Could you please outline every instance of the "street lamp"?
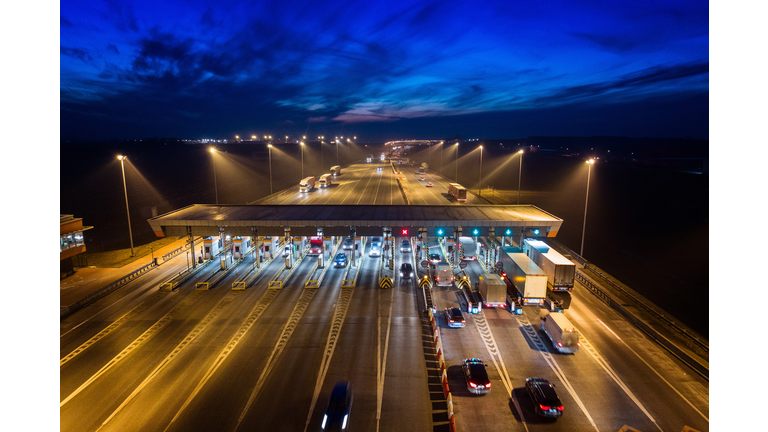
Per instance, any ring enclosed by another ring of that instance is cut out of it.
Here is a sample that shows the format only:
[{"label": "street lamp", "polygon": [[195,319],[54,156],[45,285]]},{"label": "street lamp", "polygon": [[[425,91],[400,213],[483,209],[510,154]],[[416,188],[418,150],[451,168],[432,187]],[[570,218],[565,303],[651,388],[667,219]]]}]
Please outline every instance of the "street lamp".
[{"label": "street lamp", "polygon": [[272,144],[268,144],[269,158],[269,162],[270,182],[270,194],[272,194],[272,174],[271,155],[271,148],[273,147]]},{"label": "street lamp", "polygon": [[300,142],[301,147],[302,167],[301,174],[302,172],[302,180],[304,177],[304,148],[305,144],[304,142]]},{"label": "street lamp", "polygon": [[338,148],[339,142],[338,138],[336,138],[336,146],[337,162],[337,166],[339,163],[339,152]]},{"label": "street lamp", "polygon": [[456,171],[455,176],[455,180],[457,184],[458,182],[458,162],[457,164],[458,153],[459,147],[458,149],[459,144],[458,142],[453,146],[456,148],[455,161]]},{"label": "street lamp", "polygon": [[589,186],[591,171],[591,167],[595,161],[593,158],[585,162],[589,165],[588,174],[587,185],[585,205],[585,212],[583,224],[582,240],[581,245],[580,254],[583,258],[583,251],[585,232],[586,222],[587,210],[588,198]]},{"label": "street lamp", "polygon": [[124,171],[124,161],[127,157],[121,155],[117,157],[121,164],[122,174],[124,186],[124,189],[126,205],[127,216],[128,220],[129,234],[131,249],[131,257],[135,256],[132,238],[132,233],[131,228],[129,208],[128,203],[127,190]]},{"label": "street lamp", "polygon": [[482,174],[482,164],[483,146],[481,145],[479,146],[480,150],[480,163],[479,176],[478,195],[479,196],[481,197]]},{"label": "street lamp", "polygon": [[519,206],[520,202],[520,191],[522,163],[522,159],[523,151],[522,149],[518,151],[518,153],[520,156],[520,164],[519,173],[518,192],[518,198],[517,203]]},{"label": "street lamp", "polygon": [[215,196],[216,204],[218,205],[217,184],[216,175],[215,164],[215,160],[214,153],[217,152],[215,148],[212,147],[209,149],[212,156],[214,173],[215,192]]}]

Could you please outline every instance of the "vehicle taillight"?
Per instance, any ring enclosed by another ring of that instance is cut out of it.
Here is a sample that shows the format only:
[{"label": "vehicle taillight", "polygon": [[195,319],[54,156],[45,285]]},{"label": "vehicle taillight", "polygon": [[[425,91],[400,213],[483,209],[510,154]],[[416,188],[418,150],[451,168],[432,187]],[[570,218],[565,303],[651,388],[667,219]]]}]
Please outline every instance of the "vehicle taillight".
[{"label": "vehicle taillight", "polygon": [[551,408],[548,406],[546,406],[542,404],[540,404],[540,409],[544,410],[545,411],[549,410]]},{"label": "vehicle taillight", "polygon": [[491,387],[491,383],[487,383],[486,386],[486,388],[490,388]]},{"label": "vehicle taillight", "polygon": [[555,407],[555,409],[559,410],[557,411],[562,411],[564,410],[564,406],[560,405],[562,406]]},{"label": "vehicle taillight", "polygon": [[476,388],[477,386],[478,385],[472,382],[469,383],[472,388]]},{"label": "vehicle taillight", "polygon": [[558,343],[558,347],[562,347],[562,344],[560,343]]},{"label": "vehicle taillight", "polygon": [[465,323],[465,320],[462,320],[462,323]]},{"label": "vehicle taillight", "polygon": [[580,347],[582,345],[580,343],[576,343],[578,344],[576,345]]},{"label": "vehicle taillight", "polygon": [[454,323],[454,320],[452,319],[451,318],[450,323]]}]

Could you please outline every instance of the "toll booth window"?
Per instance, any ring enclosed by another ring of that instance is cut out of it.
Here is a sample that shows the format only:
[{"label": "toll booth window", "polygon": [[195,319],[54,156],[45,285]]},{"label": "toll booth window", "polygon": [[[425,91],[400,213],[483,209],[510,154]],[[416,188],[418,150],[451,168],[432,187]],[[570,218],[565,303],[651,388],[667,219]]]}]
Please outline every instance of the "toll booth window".
[{"label": "toll booth window", "polygon": [[240,248],[239,246],[235,246],[235,252],[239,253],[240,252]]},{"label": "toll booth window", "polygon": [[75,233],[77,234],[68,235],[60,238],[60,252],[70,249],[75,247],[84,246],[84,239],[82,233]]}]

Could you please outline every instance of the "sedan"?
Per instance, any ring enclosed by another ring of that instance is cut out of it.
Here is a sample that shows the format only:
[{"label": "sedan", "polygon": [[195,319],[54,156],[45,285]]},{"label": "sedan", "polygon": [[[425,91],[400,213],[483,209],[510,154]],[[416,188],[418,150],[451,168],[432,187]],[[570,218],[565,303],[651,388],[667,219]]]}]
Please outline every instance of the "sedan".
[{"label": "sedan", "polygon": [[430,254],[429,257],[429,261],[433,264],[437,264],[441,262],[441,259],[439,254]]},{"label": "sedan", "polygon": [[430,182],[426,184],[426,187],[433,187],[433,184]]},{"label": "sedan", "polygon": [[346,267],[347,263],[347,258],[345,254],[344,253],[340,253],[338,254],[337,254],[334,260],[334,267]]},{"label": "sedan", "polygon": [[544,378],[533,377],[535,378],[526,378],[526,390],[533,402],[535,407],[535,411],[537,415],[548,417],[558,417],[562,416],[564,408],[555,390],[554,385]]},{"label": "sedan", "polygon": [[346,250],[351,250],[355,248],[354,242],[351,237],[346,237],[344,240],[342,248]]},{"label": "sedan", "polygon": [[325,412],[321,426],[323,430],[330,430],[339,431],[346,430],[353,400],[353,395],[348,381],[338,381],[333,388],[328,406]]},{"label": "sedan", "polygon": [[400,270],[400,277],[403,278],[408,278],[408,279],[412,278],[414,274],[412,265],[408,263],[405,263],[401,265]]},{"label": "sedan", "polygon": [[446,308],[444,312],[446,321],[449,327],[459,327],[457,328],[465,327],[465,319],[461,310],[461,309],[454,307]]},{"label": "sedan", "polygon": [[409,240],[402,240],[400,250],[402,251],[400,252],[406,253],[411,252],[411,246]]},{"label": "sedan", "polygon": [[462,361],[462,368],[467,385],[467,389],[471,392],[477,394],[485,394],[490,392],[491,388],[491,384],[489,379],[483,361],[477,358],[467,358]]},{"label": "sedan", "polygon": [[424,177],[420,177],[419,180],[419,181],[423,181],[426,179]]}]

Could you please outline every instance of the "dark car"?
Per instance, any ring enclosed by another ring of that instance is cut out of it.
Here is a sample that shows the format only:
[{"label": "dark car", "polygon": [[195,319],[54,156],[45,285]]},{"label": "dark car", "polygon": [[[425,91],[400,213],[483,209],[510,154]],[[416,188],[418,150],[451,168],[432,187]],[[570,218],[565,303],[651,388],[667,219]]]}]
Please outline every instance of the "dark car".
[{"label": "dark car", "polygon": [[490,392],[491,388],[491,384],[489,379],[483,361],[477,358],[467,358],[462,361],[462,367],[467,385],[467,389],[471,392],[477,394],[485,394]]},{"label": "dark car", "polygon": [[337,254],[334,260],[334,267],[346,267],[347,263],[347,258],[345,254],[344,253],[340,253],[338,254]]},{"label": "dark car", "polygon": [[429,256],[429,260],[432,264],[436,264],[441,262],[441,259],[439,254],[430,254]]},{"label": "dark car", "polygon": [[322,430],[342,431],[346,430],[353,400],[352,390],[348,381],[338,381],[333,388],[328,406],[325,412],[322,422]]},{"label": "dark car", "polygon": [[354,249],[355,245],[354,242],[351,237],[346,237],[343,242],[343,249],[347,250],[351,250]]},{"label": "dark car", "polygon": [[465,327],[465,319],[461,310],[461,309],[454,307],[446,308],[444,312],[446,321],[449,327]]},{"label": "dark car", "polygon": [[412,265],[408,263],[405,263],[401,265],[400,270],[400,277],[403,278],[412,278],[414,275],[414,273]]},{"label": "dark car", "polygon": [[536,414],[547,417],[558,417],[562,416],[564,408],[555,390],[554,385],[544,378],[533,377],[535,378],[526,378],[526,390],[534,404]]}]

